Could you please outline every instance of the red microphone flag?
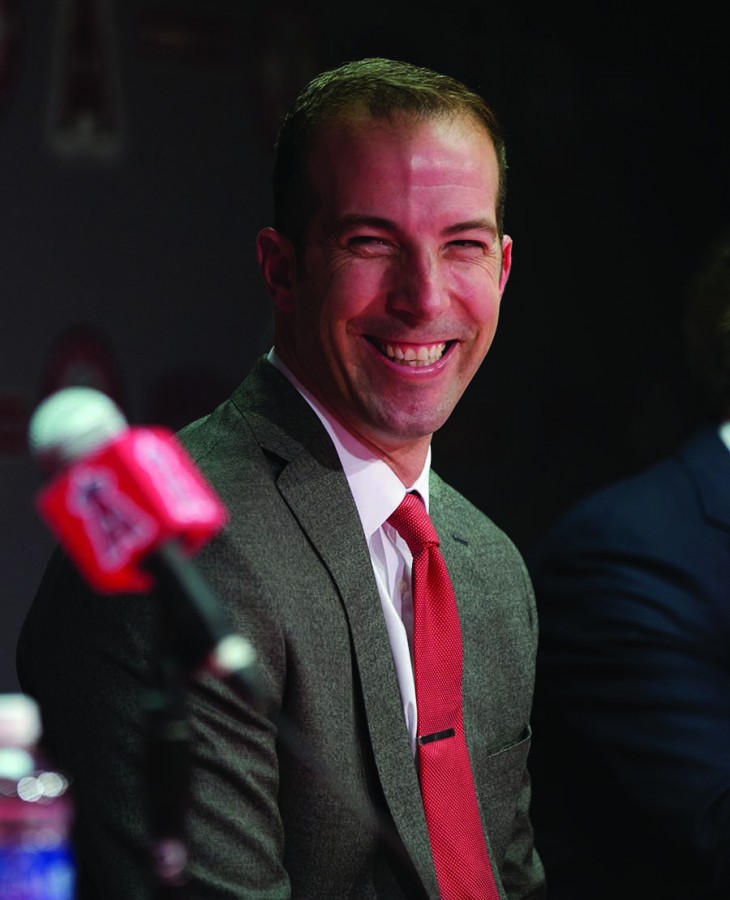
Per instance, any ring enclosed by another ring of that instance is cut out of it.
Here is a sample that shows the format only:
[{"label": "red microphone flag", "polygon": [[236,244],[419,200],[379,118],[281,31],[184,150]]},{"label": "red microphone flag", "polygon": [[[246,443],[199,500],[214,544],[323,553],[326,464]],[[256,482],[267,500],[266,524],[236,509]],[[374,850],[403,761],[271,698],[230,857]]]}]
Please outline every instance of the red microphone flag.
[{"label": "red microphone flag", "polygon": [[142,566],[145,557],[168,541],[177,540],[190,556],[224,526],[227,520],[227,511],[171,431],[160,427],[147,428],[127,428],[97,450],[65,468],[36,497],[37,508],[90,584],[101,593],[146,592],[153,586],[153,578]]}]

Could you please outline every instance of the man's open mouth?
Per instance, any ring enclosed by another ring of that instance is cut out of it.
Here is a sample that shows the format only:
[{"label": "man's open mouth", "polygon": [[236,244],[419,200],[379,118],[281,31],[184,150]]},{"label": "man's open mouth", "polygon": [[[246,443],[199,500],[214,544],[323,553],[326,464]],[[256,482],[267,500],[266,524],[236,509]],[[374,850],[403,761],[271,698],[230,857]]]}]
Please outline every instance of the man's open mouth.
[{"label": "man's open mouth", "polygon": [[414,345],[408,345],[374,342],[383,353],[391,360],[411,367],[428,366],[438,361],[443,355],[447,347],[451,342],[441,342],[432,344]]}]

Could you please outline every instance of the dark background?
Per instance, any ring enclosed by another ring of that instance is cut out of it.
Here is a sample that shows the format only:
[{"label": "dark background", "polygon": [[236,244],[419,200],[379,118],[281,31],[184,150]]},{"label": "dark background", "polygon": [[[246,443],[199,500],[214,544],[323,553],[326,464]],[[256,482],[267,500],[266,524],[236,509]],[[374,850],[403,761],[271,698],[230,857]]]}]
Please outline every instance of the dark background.
[{"label": "dark background", "polygon": [[0,0],[0,501],[0,690],[16,690],[13,647],[53,541],[32,505],[42,478],[25,442],[28,417],[45,393],[76,381],[109,390],[133,424],[181,425],[223,398],[270,343],[270,306],[254,260],[254,234],[270,221],[269,178],[272,142],[279,114],[305,80],[321,69],[361,55],[391,55],[444,70],[466,81],[492,101],[505,126],[510,154],[507,230],[515,240],[514,265],[493,350],[452,418],[434,440],[434,468],[474,500],[525,549],[561,509],[586,491],[652,461],[683,436],[696,417],[685,383],[680,320],[686,285],[704,249],[729,222],[728,36],[720,13],[693,3],[679,18],[612,3],[611,9],[466,2],[429,7],[397,0],[359,4],[277,2],[260,7],[238,0],[163,3],[152,0]]}]

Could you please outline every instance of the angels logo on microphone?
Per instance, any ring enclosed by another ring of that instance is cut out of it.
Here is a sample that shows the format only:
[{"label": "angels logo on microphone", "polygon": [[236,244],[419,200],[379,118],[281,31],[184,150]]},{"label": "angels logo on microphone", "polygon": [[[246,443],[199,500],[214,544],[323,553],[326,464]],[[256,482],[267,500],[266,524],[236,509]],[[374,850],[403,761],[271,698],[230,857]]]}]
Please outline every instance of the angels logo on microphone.
[{"label": "angels logo on microphone", "polygon": [[159,530],[157,522],[120,490],[114,473],[106,468],[87,466],[73,471],[67,487],[68,510],[81,518],[84,531],[93,549],[93,554],[98,566],[106,572],[113,572],[123,568],[151,545]]}]

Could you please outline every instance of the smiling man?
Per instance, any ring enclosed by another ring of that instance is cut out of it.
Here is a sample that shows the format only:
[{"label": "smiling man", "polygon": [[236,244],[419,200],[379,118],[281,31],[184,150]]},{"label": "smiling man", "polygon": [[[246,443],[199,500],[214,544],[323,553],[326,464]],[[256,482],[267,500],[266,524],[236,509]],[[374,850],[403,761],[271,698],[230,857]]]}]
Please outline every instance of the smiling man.
[{"label": "smiling man", "polygon": [[[189,896],[196,898],[443,898],[447,900],[524,900],[544,897],[543,867],[533,847],[527,762],[537,634],[533,593],[522,558],[504,532],[431,471],[431,436],[446,421],[490,349],[511,264],[512,240],[503,231],[506,161],[500,125],[482,98],[454,79],[403,62],[366,58],[323,73],[306,86],[280,125],[274,169],[274,224],[257,235],[257,255],[275,310],[274,345],[227,402],[179,435],[229,509],[229,525],[199,555],[197,562],[220,596],[236,630],[249,638],[258,656],[262,694],[257,697],[198,672],[189,683],[191,791],[186,811]],[[29,614],[18,653],[21,682],[43,705],[49,745],[74,778],[78,797],[78,851],[84,898],[153,897],[143,775],[143,706],[156,619],[155,598],[94,598],[66,563],[54,561]],[[76,701],[80,689],[96,711],[93,723]],[[428,535],[426,550],[413,536],[422,525]]]}]

